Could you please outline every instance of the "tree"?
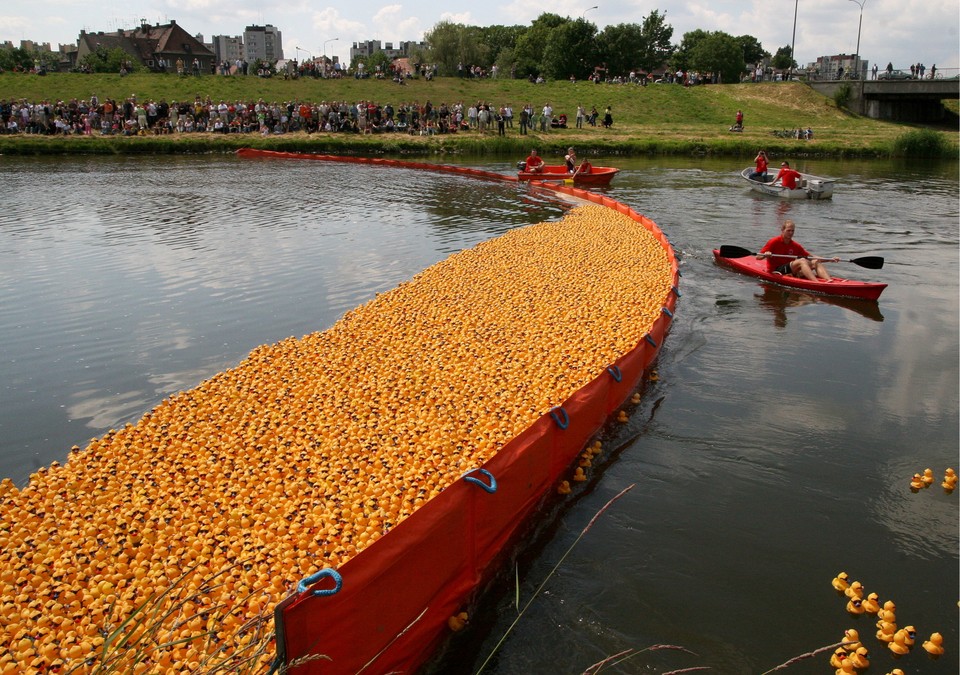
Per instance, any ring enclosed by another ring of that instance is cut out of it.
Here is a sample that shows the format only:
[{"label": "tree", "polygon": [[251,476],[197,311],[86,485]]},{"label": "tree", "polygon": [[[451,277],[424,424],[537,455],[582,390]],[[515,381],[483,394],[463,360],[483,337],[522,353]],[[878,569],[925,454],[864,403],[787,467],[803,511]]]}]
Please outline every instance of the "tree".
[{"label": "tree", "polygon": [[529,29],[518,38],[515,50],[517,76],[524,77],[540,74],[543,68],[543,58],[545,50],[552,40],[552,33],[555,28],[570,21],[570,19],[549,13],[544,13],[534,20]]},{"label": "tree", "polygon": [[740,81],[740,76],[745,68],[745,64],[740,44],[733,36],[721,31],[715,31],[707,34],[703,39],[699,40],[690,53],[689,67],[702,73],[711,73],[720,77],[720,82],[736,83]]},{"label": "tree", "polygon": [[640,60],[637,65],[645,71],[650,72],[664,65],[673,53],[674,48],[671,42],[674,27],[666,23],[666,13],[661,15],[658,10],[653,10],[644,19],[641,30],[642,43]]},{"label": "tree", "polygon": [[578,79],[583,79],[592,71],[596,56],[596,26],[582,19],[574,21],[568,21],[555,27],[550,33],[550,39],[544,50],[541,62],[543,74],[548,78],[559,79],[566,79],[572,76]]},{"label": "tree", "polygon": [[610,74],[617,75],[626,75],[632,70],[639,67],[643,59],[644,53],[644,42],[642,26],[632,23],[607,26],[597,37],[596,41],[598,45],[598,61],[605,63]]},{"label": "tree", "polygon": [[740,45],[743,52],[743,58],[746,63],[757,65],[766,58],[770,57],[769,52],[765,51],[757,38],[749,35],[743,35],[736,38]]},{"label": "tree", "polygon": [[697,47],[698,43],[707,37],[709,33],[701,29],[695,29],[695,30],[685,33],[679,46],[673,53],[672,62],[673,67],[686,72],[691,66],[690,60],[693,50]]},{"label": "tree", "polygon": [[142,66],[125,51],[117,46],[109,50],[103,46],[98,46],[96,50],[87,54],[81,59],[81,63],[91,72],[100,73],[118,73],[123,65],[126,65],[127,71],[131,72],[142,70]]},{"label": "tree", "polygon": [[785,70],[789,68],[795,68],[798,66],[792,56],[792,48],[788,45],[778,49],[771,63],[772,66],[780,70]]},{"label": "tree", "polygon": [[446,75],[455,75],[458,71],[458,65],[462,64],[466,67],[473,65],[487,64],[489,57],[486,52],[486,47],[480,38],[480,28],[443,21],[435,25],[432,30],[425,34],[424,40],[429,46],[429,60],[437,65],[441,74]]},{"label": "tree", "polygon": [[0,51],[0,70],[4,71],[23,70],[28,70],[32,68],[34,64],[33,58],[25,49],[19,48],[2,48]]}]

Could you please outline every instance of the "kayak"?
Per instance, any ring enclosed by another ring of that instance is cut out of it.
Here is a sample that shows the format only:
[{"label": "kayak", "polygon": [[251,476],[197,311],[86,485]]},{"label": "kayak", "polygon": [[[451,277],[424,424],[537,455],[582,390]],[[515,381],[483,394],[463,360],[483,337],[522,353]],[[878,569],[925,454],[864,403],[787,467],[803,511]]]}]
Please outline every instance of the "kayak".
[{"label": "kayak", "polygon": [[565,165],[544,165],[542,172],[534,173],[518,170],[517,179],[521,181],[534,180],[546,181],[565,180],[573,180],[574,184],[595,185],[608,185],[620,169],[610,167],[593,166],[588,173],[582,172],[574,176],[569,173]]},{"label": "kayak", "polygon": [[[747,167],[741,171],[741,177],[747,181],[753,191],[784,199],[806,199],[823,200],[832,198],[836,180],[821,177],[810,174],[801,173],[801,179],[795,189],[789,189],[778,183],[768,182],[754,179],[749,176],[755,171],[754,167]],[[773,176],[765,173],[766,180],[770,180]]]},{"label": "kayak", "polygon": [[758,260],[754,255],[736,258],[727,258],[720,255],[719,249],[714,249],[713,253],[717,262],[741,273],[780,285],[826,295],[876,301],[888,284],[859,281],[833,276],[831,281],[814,281],[768,271],[766,260]]}]

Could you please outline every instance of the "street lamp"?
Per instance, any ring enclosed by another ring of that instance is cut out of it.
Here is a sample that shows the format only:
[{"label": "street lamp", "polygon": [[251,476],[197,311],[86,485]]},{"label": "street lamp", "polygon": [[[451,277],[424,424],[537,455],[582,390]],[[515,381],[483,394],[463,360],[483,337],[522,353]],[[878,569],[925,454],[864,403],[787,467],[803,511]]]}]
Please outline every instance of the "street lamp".
[{"label": "street lamp", "polygon": [[325,41],[323,45],[323,53],[324,61],[326,58],[326,47],[328,43],[339,40],[339,38],[333,38]]},{"label": "street lamp", "polygon": [[866,0],[849,0],[859,5],[860,9],[860,14],[858,26],[858,34],[856,51],[855,70],[858,79],[862,79],[860,69],[860,57],[859,50],[862,22],[862,16],[863,10]]},{"label": "street lamp", "polygon": [[585,14],[590,11],[593,10],[598,9],[598,6],[593,6],[583,11],[581,18],[585,20]]},{"label": "street lamp", "polygon": [[793,27],[793,33],[791,47],[791,55],[790,53],[791,63],[796,62],[795,55],[795,44],[796,28],[798,5],[798,0],[795,0],[795,11]]},{"label": "street lamp", "polygon": [[300,46],[295,46],[295,50],[297,51],[298,60],[299,62],[299,51],[303,51],[309,55],[311,60],[313,60],[313,58],[312,53],[308,50],[298,47]]}]

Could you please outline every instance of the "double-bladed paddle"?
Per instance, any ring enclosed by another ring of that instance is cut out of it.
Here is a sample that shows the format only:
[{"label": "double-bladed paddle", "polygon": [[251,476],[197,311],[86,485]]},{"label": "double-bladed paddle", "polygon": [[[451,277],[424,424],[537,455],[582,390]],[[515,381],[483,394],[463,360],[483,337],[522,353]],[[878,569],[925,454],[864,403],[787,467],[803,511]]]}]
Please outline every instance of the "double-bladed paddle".
[{"label": "double-bladed paddle", "polygon": [[[879,256],[868,256],[852,259],[840,259],[839,262],[847,262],[855,264],[868,269],[881,269],[884,264],[884,258]],[[722,245],[719,250],[719,256],[726,258],[740,258],[750,256],[755,256],[759,254],[748,249],[736,246],[728,245]],[[777,254],[770,254],[774,257],[780,257],[796,259],[802,256],[798,256]],[[815,257],[816,259],[830,261],[830,258]]]}]

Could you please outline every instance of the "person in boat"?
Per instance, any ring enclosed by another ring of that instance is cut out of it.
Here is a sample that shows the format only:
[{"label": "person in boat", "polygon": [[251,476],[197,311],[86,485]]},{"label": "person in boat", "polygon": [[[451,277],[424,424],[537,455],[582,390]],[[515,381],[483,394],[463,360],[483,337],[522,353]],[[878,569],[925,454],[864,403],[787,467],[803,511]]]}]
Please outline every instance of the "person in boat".
[{"label": "person in boat", "polygon": [[[822,263],[825,259],[814,257],[798,242],[793,239],[795,231],[795,223],[791,220],[786,220],[781,227],[780,235],[772,238],[763,246],[757,255],[757,259],[766,259],[768,271],[784,275],[789,275],[814,281],[830,281],[832,278]],[[831,262],[839,262],[839,258],[832,258]]]},{"label": "person in boat", "polygon": [[542,173],[544,166],[544,161],[538,154],[536,149],[532,149],[529,156],[525,159],[525,171],[529,173]]},{"label": "person in boat", "polygon": [[774,178],[773,183],[777,183],[779,181],[782,186],[789,189],[796,189],[801,178],[801,174],[790,167],[788,161],[782,161],[780,170]]},{"label": "person in boat", "polygon": [[576,155],[575,151],[573,147],[569,147],[568,152],[565,156],[565,160],[566,168],[568,173],[576,173],[578,167]]},{"label": "person in boat", "polygon": [[766,174],[768,166],[768,159],[765,151],[761,149],[755,159],[756,168],[749,176],[750,179],[759,181],[766,182]]},{"label": "person in boat", "polygon": [[590,174],[592,171],[592,164],[587,159],[581,160],[581,162],[575,174],[576,175]]}]

